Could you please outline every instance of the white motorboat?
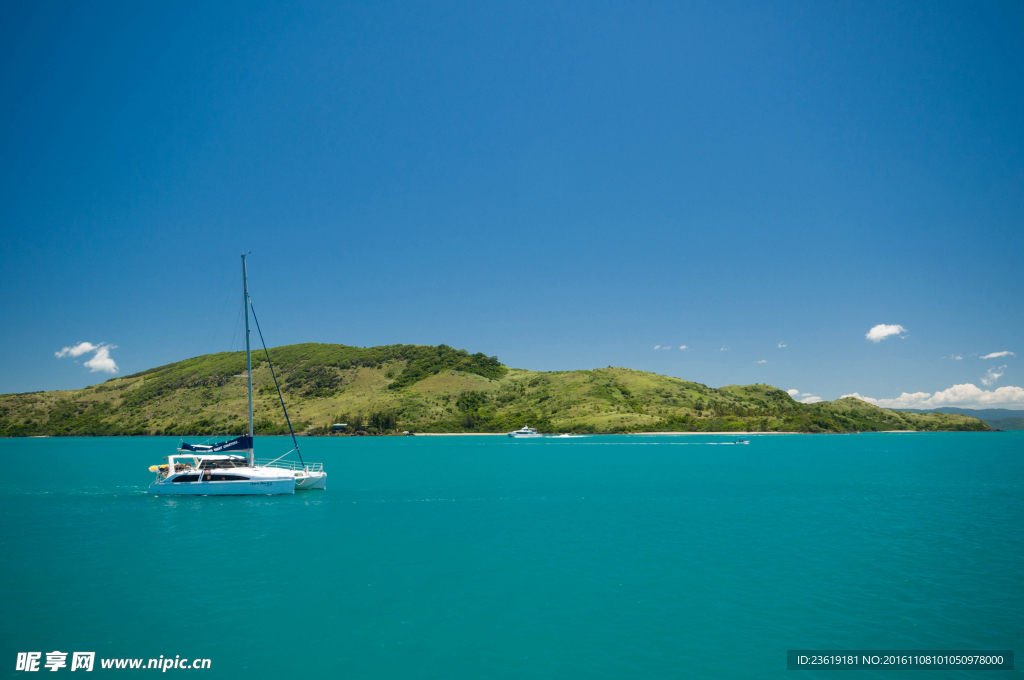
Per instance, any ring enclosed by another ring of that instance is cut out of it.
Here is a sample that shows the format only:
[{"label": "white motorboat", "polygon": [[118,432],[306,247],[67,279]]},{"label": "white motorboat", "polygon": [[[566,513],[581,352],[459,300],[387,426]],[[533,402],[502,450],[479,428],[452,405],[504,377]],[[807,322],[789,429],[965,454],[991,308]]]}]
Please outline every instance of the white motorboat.
[{"label": "white motorboat", "polygon": [[[222,442],[197,445],[182,443],[175,454],[166,457],[167,463],[148,468],[158,476],[148,489],[148,493],[180,495],[262,495],[293,494],[296,489],[326,489],[326,477],[321,463],[304,463],[265,344],[264,349],[293,441],[294,448],[276,459],[256,461],[254,454],[252,363],[250,345],[249,310],[253,309],[253,316],[259,332],[259,326],[251,300],[248,295],[245,255],[242,256],[243,290],[245,310],[246,356],[248,391],[248,434]],[[298,455],[299,461],[282,460],[294,451]]]},{"label": "white motorboat", "polygon": [[531,428],[527,425],[520,429],[507,434],[511,438],[538,438],[542,436],[535,428]]}]

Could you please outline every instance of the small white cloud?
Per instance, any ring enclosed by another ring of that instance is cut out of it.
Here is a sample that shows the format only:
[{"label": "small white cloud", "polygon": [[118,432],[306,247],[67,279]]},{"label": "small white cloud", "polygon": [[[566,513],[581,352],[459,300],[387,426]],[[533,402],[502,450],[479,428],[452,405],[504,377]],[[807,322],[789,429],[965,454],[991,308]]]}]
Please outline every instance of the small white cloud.
[{"label": "small white cloud", "polygon": [[787,390],[787,392],[791,397],[795,397],[799,395],[799,390],[795,389],[791,389]]},{"label": "small white cloud", "polygon": [[963,359],[962,355],[951,354],[949,358],[956,361],[959,361]]},{"label": "small white cloud", "polygon": [[98,349],[102,345],[94,345],[89,342],[82,342],[76,345],[62,348],[59,352],[55,352],[55,356],[59,358],[66,356],[77,357],[85,353],[92,352]]},{"label": "small white cloud", "polygon": [[1005,373],[1006,365],[1004,365],[998,368],[991,367],[987,370],[985,376],[981,377],[981,381],[984,385],[989,386],[995,384],[998,380]]},{"label": "small white cloud", "polygon": [[660,349],[661,346],[659,345],[655,345],[653,349],[656,350]]},{"label": "small white cloud", "polygon": [[1009,356],[1016,356],[1014,352],[1010,351],[1003,351],[999,352],[995,352],[979,357],[984,360]]},{"label": "small white cloud", "polygon": [[778,348],[783,348],[787,347],[787,343],[780,342],[779,344],[778,342]]},{"label": "small white cloud", "polygon": [[812,404],[817,403],[823,401],[822,398],[814,395],[810,395],[802,399],[800,399],[800,403],[808,404]]},{"label": "small white cloud", "polygon": [[765,360],[759,360],[754,363],[760,364],[764,364],[768,362]]},{"label": "small white cloud", "polygon": [[687,350],[689,348],[685,345],[681,345],[683,346],[679,346],[679,349],[683,351]]},{"label": "small white cloud", "polygon": [[719,351],[728,351],[728,348],[724,346],[722,346]]},{"label": "small white cloud", "polygon": [[93,358],[83,364],[90,368],[91,372],[104,372],[112,374],[117,372],[118,368],[116,364],[109,354],[110,350],[116,348],[116,346],[100,346],[97,350]]},{"label": "small white cloud", "polygon": [[887,337],[894,335],[898,335],[908,332],[905,328],[900,325],[894,325],[880,324],[871,328],[865,336],[868,339],[875,343],[879,342]]},{"label": "small white cloud", "polygon": [[118,368],[115,362],[110,356],[110,351],[117,347],[101,343],[97,345],[87,342],[82,342],[74,346],[66,347],[55,353],[56,357],[61,358],[65,356],[77,357],[90,352],[94,352],[94,356],[83,364],[93,372],[117,373]]},{"label": "small white cloud", "polygon": [[960,407],[987,406],[1024,406],[1024,387],[1006,386],[991,390],[983,390],[970,383],[957,385],[933,394],[925,392],[905,393],[894,399],[879,399],[863,396],[858,393],[844,394],[842,398],[851,397],[886,408],[936,408],[945,406]]}]

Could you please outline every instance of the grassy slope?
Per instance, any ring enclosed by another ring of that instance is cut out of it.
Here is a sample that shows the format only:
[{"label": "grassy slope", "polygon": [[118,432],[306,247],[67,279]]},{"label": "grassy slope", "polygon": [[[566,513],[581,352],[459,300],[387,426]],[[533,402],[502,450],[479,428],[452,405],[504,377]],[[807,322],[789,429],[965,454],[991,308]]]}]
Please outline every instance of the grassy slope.
[{"label": "grassy slope", "polygon": [[[760,431],[839,432],[893,430],[987,430],[985,423],[965,415],[908,413],[886,410],[851,398],[809,405],[797,403],[783,391],[767,385],[727,386],[717,389],[671,377],[623,368],[543,373],[504,367],[496,359],[446,347],[399,345],[371,348],[309,343],[271,349],[271,355],[297,432],[322,433],[331,422],[347,422],[369,431],[504,432],[528,424],[546,431],[605,432],[658,431]],[[244,352],[205,355],[80,390],[0,395],[0,435],[226,434],[243,432],[246,404]],[[258,433],[285,433],[286,429],[268,364],[254,354],[255,415]]]}]

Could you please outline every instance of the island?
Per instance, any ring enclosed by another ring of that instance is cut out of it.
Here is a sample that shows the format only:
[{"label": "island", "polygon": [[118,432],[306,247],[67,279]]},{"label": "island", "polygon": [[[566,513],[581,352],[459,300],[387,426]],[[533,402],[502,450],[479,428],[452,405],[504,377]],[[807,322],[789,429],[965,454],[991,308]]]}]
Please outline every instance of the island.
[{"label": "island", "polygon": [[[546,433],[739,432],[846,433],[888,431],[990,431],[985,422],[963,414],[904,412],[884,409],[853,398],[807,404],[795,401],[787,392],[767,384],[712,386],[618,366],[589,370],[539,372],[505,366],[495,357],[444,346],[394,345],[364,348],[335,344],[305,343],[272,348],[269,352],[297,433],[312,436],[344,436],[352,434],[453,433],[501,433],[528,425]],[[244,352],[222,352],[183,360],[81,389],[0,395],[0,436],[111,436],[236,434],[246,430],[246,369]],[[255,431],[267,435],[288,433],[267,359],[253,355]]]}]

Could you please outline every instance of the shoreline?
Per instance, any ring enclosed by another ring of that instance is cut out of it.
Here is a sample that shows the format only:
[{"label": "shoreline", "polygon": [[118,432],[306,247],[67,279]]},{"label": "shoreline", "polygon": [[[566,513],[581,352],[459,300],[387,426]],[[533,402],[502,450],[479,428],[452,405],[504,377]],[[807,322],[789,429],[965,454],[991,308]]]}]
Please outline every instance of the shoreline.
[{"label": "shoreline", "polygon": [[[808,434],[813,433],[796,432],[723,432],[716,431],[712,432],[638,432],[616,433],[584,433],[580,434],[568,433],[577,436],[624,436],[659,435],[725,435],[738,436],[761,435]],[[413,433],[409,436],[507,436],[509,433]],[[560,434],[542,434],[541,437],[556,437]],[[848,434],[846,433],[834,433],[838,434]]]}]

